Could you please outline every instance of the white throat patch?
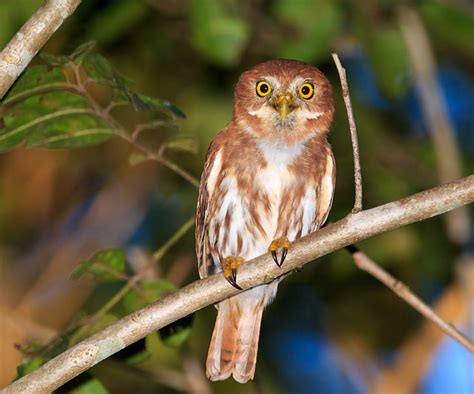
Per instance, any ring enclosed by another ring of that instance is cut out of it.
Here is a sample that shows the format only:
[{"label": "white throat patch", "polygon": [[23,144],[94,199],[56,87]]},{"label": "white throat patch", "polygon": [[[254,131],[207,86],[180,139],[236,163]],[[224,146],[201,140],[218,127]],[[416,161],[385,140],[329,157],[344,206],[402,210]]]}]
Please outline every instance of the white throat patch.
[{"label": "white throat patch", "polygon": [[257,147],[262,154],[269,165],[278,167],[283,166],[287,167],[289,165],[301,154],[304,148],[304,142],[298,143],[293,146],[289,146],[284,143],[276,141],[269,141],[261,140],[256,142]]}]

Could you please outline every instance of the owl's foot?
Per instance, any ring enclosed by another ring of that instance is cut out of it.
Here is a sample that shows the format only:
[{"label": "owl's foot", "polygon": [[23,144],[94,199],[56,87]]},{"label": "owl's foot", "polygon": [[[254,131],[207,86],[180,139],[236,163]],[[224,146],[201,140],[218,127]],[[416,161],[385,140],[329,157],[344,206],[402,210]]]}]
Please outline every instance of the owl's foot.
[{"label": "owl's foot", "polygon": [[[290,245],[291,245],[287,237],[282,237],[280,238],[274,239],[270,245],[268,250],[271,254],[273,258],[273,259],[278,266],[281,267],[283,263],[286,258]],[[281,255],[281,259],[279,261],[278,257],[278,253],[277,253],[279,249],[282,249]]]},{"label": "owl's foot", "polygon": [[233,256],[225,257],[221,264],[223,273],[225,278],[231,285],[239,290],[243,289],[238,285],[236,281],[237,275],[237,267],[243,262],[243,258]]}]

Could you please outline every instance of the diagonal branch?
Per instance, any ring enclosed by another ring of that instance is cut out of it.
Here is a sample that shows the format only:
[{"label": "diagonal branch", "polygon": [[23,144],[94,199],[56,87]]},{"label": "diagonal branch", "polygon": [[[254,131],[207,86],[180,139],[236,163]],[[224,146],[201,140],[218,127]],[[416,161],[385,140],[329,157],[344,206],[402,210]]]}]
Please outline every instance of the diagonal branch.
[{"label": "diagonal branch", "polygon": [[[371,379],[367,393],[383,393],[387,392],[402,393],[416,393],[421,382],[432,364],[436,349],[445,338],[442,331],[429,320],[425,320],[416,331],[407,338],[397,350],[393,360],[390,364],[385,366]],[[463,288],[455,281],[448,285],[441,295],[432,305],[434,313],[442,316],[449,321],[454,321],[461,326],[469,323],[469,302]]]},{"label": "diagonal branch", "polygon": [[[266,283],[317,258],[349,245],[390,230],[444,213],[474,201],[474,174],[463,179],[428,190],[397,201],[351,215],[295,242],[285,264],[280,268],[276,266],[268,253],[255,259],[242,266],[239,272],[239,284],[246,289]],[[121,320],[64,352],[33,372],[16,381],[2,391],[2,393],[35,392],[50,392],[111,355],[151,333],[179,319],[204,307],[239,293],[221,275],[217,274],[202,280],[198,280],[150,305],[127,316]]]},{"label": "diagonal branch", "polygon": [[[375,277],[411,306],[439,328],[469,350],[474,353],[474,344],[463,334],[445,320],[424,302],[403,283],[395,278],[353,245],[349,245],[345,248],[350,252],[357,267]],[[340,77],[344,100],[349,122],[354,160],[355,198],[353,213],[362,210],[362,196],[361,173],[356,127],[352,109],[345,70],[340,61],[337,54],[333,53],[332,55]],[[430,53],[426,35],[423,31],[416,14],[408,9],[401,7],[400,12],[401,25],[406,37],[418,36],[418,46],[408,39],[409,43],[410,54],[415,58],[420,56],[419,47],[424,47],[424,53]],[[459,158],[456,154],[456,144],[454,140],[448,145],[447,151],[451,155],[443,155],[439,157],[441,164],[441,181],[446,182],[460,177],[460,171]],[[425,56],[418,62],[414,61],[416,70],[419,75],[422,97],[426,108],[430,108],[430,101],[433,95],[428,94],[436,91],[435,86],[429,83],[434,80],[433,76],[425,78],[423,72],[434,68],[426,58],[427,57],[433,62],[430,56]],[[443,152],[444,145],[438,143],[442,139],[452,140],[453,132],[449,127],[437,127],[438,124],[449,124],[445,116],[444,122],[432,118],[431,125],[436,137],[442,134],[443,138],[435,138],[435,142],[438,142],[437,153]],[[466,216],[467,209],[463,208],[449,213],[445,218]],[[427,116],[442,116],[441,105],[439,101],[434,107],[440,110],[435,113],[428,111]],[[410,35],[409,26],[418,33]],[[461,226],[465,235],[469,226]],[[450,227],[460,230],[459,226]],[[455,164],[447,164],[454,160]],[[418,67],[418,63],[425,65]]]},{"label": "diagonal branch", "polygon": [[1,99],[33,58],[54,33],[62,24],[75,10],[81,2],[81,0],[45,0],[44,3],[23,26],[0,53],[0,99]]},{"label": "diagonal branch", "polygon": [[424,302],[407,286],[402,282],[396,279],[371,259],[364,253],[353,247],[352,254],[354,262],[358,268],[368,273],[377,279],[390,289],[407,303],[429,320],[435,324],[454,339],[473,353],[474,353],[474,343],[452,325],[444,320],[432,309]]}]

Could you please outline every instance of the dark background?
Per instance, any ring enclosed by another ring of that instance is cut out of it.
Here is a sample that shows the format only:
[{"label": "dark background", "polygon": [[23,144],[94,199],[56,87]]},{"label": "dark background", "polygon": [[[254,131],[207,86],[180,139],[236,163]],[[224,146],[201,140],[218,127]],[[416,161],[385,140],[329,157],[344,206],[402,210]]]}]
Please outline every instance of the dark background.
[{"label": "dark background", "polygon": [[[347,70],[360,143],[365,208],[381,205],[439,184],[438,164],[452,158],[436,154],[416,87],[418,78],[407,50],[407,40],[415,40],[415,33],[403,36],[400,6],[414,12],[432,47],[427,54],[420,48],[419,57],[433,56],[436,82],[460,152],[462,175],[471,174],[474,167],[474,44],[473,1],[426,1],[237,0],[116,0],[99,1],[86,0],[45,46],[44,51],[64,55],[86,41],[97,40],[96,51],[105,56],[122,74],[133,80],[135,90],[174,102],[186,115],[178,130],[163,130],[145,135],[146,141],[153,147],[175,133],[192,137],[199,147],[197,154],[170,152],[169,157],[199,178],[208,144],[232,116],[233,87],[240,73],[263,60],[280,57],[302,60],[319,67],[333,83],[337,112],[329,138],[335,153],[338,173],[334,204],[329,220],[336,221],[349,213],[353,202],[353,163],[348,127],[337,72],[330,55],[336,50]],[[96,310],[120,288],[120,284],[72,283],[68,278],[75,265],[95,251],[116,245],[128,252],[132,271],[175,232],[195,211],[197,189],[157,163],[127,164],[134,147],[116,138],[104,144],[76,150],[15,149],[0,156],[0,257],[1,313],[7,322],[2,334],[2,385],[10,381],[22,356],[12,345],[61,333],[76,316]],[[355,268],[350,255],[343,249],[306,266],[304,273],[292,275],[280,285],[279,295],[264,315],[257,371],[258,384],[239,385],[231,381],[207,385],[202,372],[215,313],[212,307],[195,313],[188,342],[178,348],[167,347],[155,336],[146,339],[151,359],[131,367],[118,360],[106,362],[90,371],[111,392],[171,392],[179,387],[172,380],[190,379],[181,389],[216,392],[364,392],[378,379],[386,378],[382,391],[399,389],[427,393],[469,393],[474,389],[473,358],[457,344],[438,335],[416,312],[373,278]],[[443,299],[443,314],[473,337],[468,325],[471,299],[462,289],[474,281],[460,273],[461,259],[469,251],[470,233],[447,234],[445,219],[438,217],[371,238],[357,246],[431,304]],[[193,229],[161,261],[153,274],[181,286],[196,278]],[[42,2],[5,0],[0,3],[0,48],[4,45]],[[134,113],[126,113],[123,122],[133,122]]]}]

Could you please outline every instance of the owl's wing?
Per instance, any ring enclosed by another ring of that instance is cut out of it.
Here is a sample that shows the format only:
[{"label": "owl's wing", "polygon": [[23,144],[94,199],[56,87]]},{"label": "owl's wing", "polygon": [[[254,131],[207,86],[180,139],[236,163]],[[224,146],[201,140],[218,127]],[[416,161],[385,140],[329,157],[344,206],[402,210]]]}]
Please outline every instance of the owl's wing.
[{"label": "owl's wing", "polygon": [[321,227],[327,219],[332,205],[335,188],[336,178],[336,171],[335,160],[331,150],[329,148],[326,157],[326,164],[321,178],[318,196],[318,207],[312,232]]},{"label": "owl's wing", "polygon": [[201,278],[207,277],[209,273],[214,272],[213,267],[214,263],[210,251],[210,247],[208,237],[208,209],[210,200],[213,194],[217,178],[220,172],[221,164],[221,153],[215,141],[210,146],[207,155],[205,164],[200,183],[196,217],[196,253],[197,257],[199,274]]}]

